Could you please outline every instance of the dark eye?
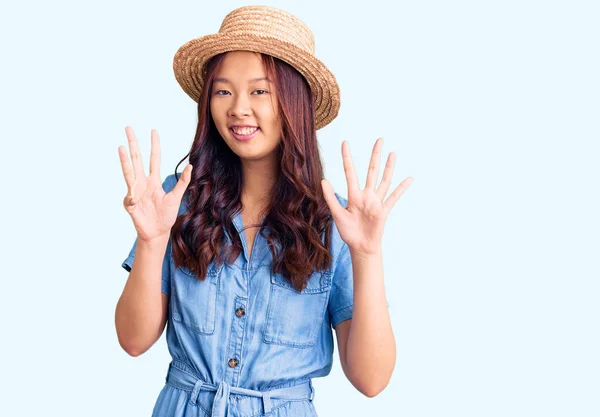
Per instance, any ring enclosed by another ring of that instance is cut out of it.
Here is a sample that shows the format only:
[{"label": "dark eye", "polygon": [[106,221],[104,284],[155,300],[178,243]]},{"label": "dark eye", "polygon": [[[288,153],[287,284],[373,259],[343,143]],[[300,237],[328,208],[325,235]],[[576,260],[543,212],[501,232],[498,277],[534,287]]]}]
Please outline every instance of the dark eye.
[{"label": "dark eye", "polygon": [[228,93],[230,93],[226,90],[219,90],[215,92],[215,95],[226,95],[224,94],[220,94],[221,92]]},{"label": "dark eye", "polygon": [[261,89],[255,90],[257,92],[261,92],[263,93],[258,95],[260,95],[268,93],[266,92],[268,91]]}]

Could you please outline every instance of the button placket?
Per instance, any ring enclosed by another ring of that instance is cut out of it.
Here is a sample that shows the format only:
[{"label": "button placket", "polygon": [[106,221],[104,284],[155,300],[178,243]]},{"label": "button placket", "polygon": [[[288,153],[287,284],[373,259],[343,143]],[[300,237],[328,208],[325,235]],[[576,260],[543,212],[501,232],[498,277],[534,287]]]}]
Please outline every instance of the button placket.
[{"label": "button placket", "polygon": [[236,296],[233,304],[230,308],[233,313],[231,317],[231,332],[227,349],[228,366],[226,367],[228,376],[227,378],[232,385],[237,385],[240,374],[242,365],[241,363],[243,352],[243,345],[244,331],[246,324],[246,309],[248,297]]}]

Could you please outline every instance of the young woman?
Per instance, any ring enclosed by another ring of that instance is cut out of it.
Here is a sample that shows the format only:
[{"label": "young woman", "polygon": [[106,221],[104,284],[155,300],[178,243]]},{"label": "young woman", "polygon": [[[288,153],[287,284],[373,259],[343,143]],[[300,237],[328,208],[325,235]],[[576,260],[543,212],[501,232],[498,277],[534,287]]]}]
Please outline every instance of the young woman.
[{"label": "young woman", "polygon": [[390,211],[412,180],[409,176],[386,198],[394,167],[394,153],[389,155],[381,183],[376,188],[382,140],[375,142],[365,189],[360,190],[347,142],[343,142],[342,153],[348,186],[348,199],[343,199],[324,178],[315,132],[335,118],[339,108],[339,90],[333,74],[314,56],[314,43],[309,29],[297,18],[280,10],[267,7],[242,7],[227,15],[218,34],[192,40],[179,48],[174,61],[175,76],[185,92],[198,102],[198,125],[186,168],[169,176],[161,184],[159,138],[153,129],[149,176],[145,175],[133,129],[126,127],[132,166],[122,145],[118,150],[128,191],[123,203],[134,223],[138,235],[123,266],[130,274],[116,309],[116,329],[121,347],[135,357],[152,347],[167,325],[167,341],[172,360],[152,415],[161,416],[316,416],[312,378],[329,375],[332,363],[334,327],[343,371],[357,390],[372,398],[387,385],[395,365],[395,343],[384,290],[381,247],[384,224]]}]

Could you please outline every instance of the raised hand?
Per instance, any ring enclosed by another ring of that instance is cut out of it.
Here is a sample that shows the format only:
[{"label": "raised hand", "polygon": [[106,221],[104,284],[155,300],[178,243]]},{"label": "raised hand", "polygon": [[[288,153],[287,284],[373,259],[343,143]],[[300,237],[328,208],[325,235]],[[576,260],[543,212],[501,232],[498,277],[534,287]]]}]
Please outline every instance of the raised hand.
[{"label": "raised hand", "polygon": [[375,187],[379,172],[380,157],[383,139],[379,138],[375,143],[369,166],[365,188],[360,191],[357,175],[355,171],[347,141],[343,141],[342,148],[343,164],[348,185],[348,201],[346,209],[339,203],[329,182],[323,178],[321,182],[325,199],[331,211],[341,237],[352,251],[360,254],[369,255],[377,253],[381,248],[384,227],[388,214],[400,197],[413,181],[413,177],[408,177],[400,183],[385,201],[384,200],[391,183],[395,161],[395,153],[389,154],[381,183],[377,189]]},{"label": "raised hand", "polygon": [[169,235],[172,227],[176,220],[182,198],[191,178],[192,164],[187,164],[173,190],[168,193],[164,192],[160,175],[160,149],[158,133],[153,129],[151,133],[150,175],[146,178],[136,137],[131,127],[127,126],[125,130],[127,135],[133,168],[129,162],[124,145],[119,146],[118,150],[122,168],[128,191],[123,201],[124,208],[131,216],[138,235],[138,240],[144,240],[149,241]]}]

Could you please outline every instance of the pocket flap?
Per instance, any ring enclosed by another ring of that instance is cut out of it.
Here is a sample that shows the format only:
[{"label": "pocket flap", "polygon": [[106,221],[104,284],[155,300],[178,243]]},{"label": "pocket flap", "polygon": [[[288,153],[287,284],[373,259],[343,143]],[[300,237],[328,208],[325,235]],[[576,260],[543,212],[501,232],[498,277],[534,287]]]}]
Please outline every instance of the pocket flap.
[{"label": "pocket flap", "polygon": [[[314,271],[313,273],[307,282],[307,287],[299,294],[307,294],[324,292],[330,289],[331,285],[331,280],[332,270],[331,268],[325,272],[321,271]],[[275,273],[271,272],[271,283],[288,289],[298,293],[298,292],[284,275],[280,273]]]},{"label": "pocket flap", "polygon": [[[212,283],[217,283],[220,272],[224,265],[224,262],[217,266],[215,264],[214,258],[209,265],[207,270],[206,277],[207,280]],[[179,269],[184,273],[197,279],[196,275],[189,270],[186,266],[181,266]]]}]

